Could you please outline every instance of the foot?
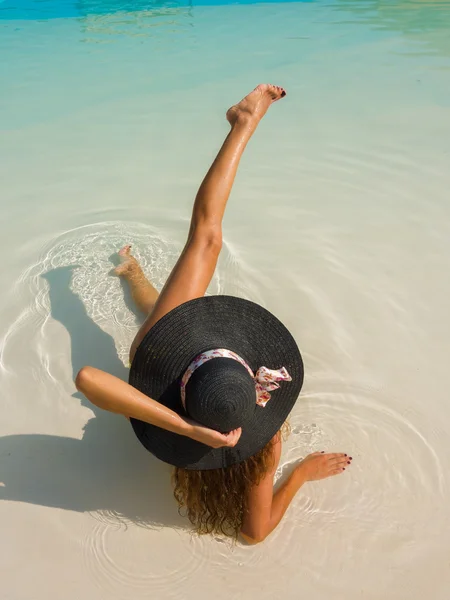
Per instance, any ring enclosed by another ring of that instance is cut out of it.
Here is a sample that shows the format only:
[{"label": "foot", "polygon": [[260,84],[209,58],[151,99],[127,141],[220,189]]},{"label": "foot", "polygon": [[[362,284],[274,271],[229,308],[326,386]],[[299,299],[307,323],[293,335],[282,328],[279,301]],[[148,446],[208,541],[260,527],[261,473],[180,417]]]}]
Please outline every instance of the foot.
[{"label": "foot", "polygon": [[121,259],[121,264],[117,266],[114,270],[114,274],[121,276],[126,276],[131,274],[137,269],[139,269],[139,265],[135,257],[131,253],[131,245],[125,245],[118,253]]},{"label": "foot", "polygon": [[238,123],[258,125],[257,124],[265,114],[272,103],[282,98],[286,95],[286,91],[280,87],[268,84],[260,84],[240,102],[229,109],[226,116],[232,127]]}]

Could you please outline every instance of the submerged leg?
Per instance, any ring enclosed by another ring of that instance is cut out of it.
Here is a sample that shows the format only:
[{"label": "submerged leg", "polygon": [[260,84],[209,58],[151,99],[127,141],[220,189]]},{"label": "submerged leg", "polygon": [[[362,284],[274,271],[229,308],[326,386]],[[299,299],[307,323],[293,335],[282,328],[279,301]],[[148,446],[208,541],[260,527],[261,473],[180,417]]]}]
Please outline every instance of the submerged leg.
[{"label": "submerged leg", "polygon": [[122,263],[115,269],[115,273],[125,279],[129,285],[132,297],[138,309],[146,315],[149,315],[153,308],[159,295],[158,291],[154,287],[145,276],[138,262],[135,257],[131,255],[131,246],[127,245],[118,252],[122,259]]},{"label": "submerged leg", "polygon": [[172,309],[185,302],[204,295],[213,275],[222,244],[222,220],[241,157],[248,142],[271,104],[287,94],[282,88],[263,83],[240,102],[228,110],[227,116],[231,129],[199,189],[195,200],[187,243],[178,261],[172,271],[151,313],[134,340],[130,354],[131,361],[137,347],[148,331],[155,323]]}]

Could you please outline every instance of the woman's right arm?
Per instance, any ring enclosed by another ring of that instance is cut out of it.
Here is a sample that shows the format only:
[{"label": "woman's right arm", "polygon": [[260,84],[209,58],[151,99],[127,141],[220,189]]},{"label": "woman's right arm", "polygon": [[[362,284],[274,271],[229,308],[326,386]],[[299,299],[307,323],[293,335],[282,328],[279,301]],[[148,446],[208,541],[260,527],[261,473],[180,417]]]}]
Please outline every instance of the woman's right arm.
[{"label": "woman's right arm", "polygon": [[234,446],[237,442],[241,433],[240,429],[224,434],[217,432],[185,418],[149,397],[119,378],[95,368],[87,366],[81,369],[76,378],[75,383],[78,390],[83,393],[90,402],[102,409],[128,417],[134,418],[190,438],[216,448],[224,446]]}]

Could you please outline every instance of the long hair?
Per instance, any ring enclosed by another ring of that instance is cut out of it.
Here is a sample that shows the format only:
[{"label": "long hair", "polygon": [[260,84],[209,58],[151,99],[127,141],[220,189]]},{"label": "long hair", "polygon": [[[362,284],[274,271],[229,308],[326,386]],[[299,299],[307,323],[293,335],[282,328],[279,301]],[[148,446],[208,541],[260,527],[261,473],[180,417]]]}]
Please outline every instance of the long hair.
[{"label": "long hair", "polygon": [[[236,539],[240,532],[245,514],[248,509],[248,502],[249,492],[252,487],[259,484],[266,473],[274,467],[274,454],[273,450],[274,438],[257,453],[244,461],[226,468],[207,470],[189,470],[181,468],[175,468],[172,478],[174,486],[174,496],[178,503],[180,514],[186,514],[197,534],[220,534]],[[281,429],[281,435],[286,436],[289,432],[289,427],[286,422]]]}]

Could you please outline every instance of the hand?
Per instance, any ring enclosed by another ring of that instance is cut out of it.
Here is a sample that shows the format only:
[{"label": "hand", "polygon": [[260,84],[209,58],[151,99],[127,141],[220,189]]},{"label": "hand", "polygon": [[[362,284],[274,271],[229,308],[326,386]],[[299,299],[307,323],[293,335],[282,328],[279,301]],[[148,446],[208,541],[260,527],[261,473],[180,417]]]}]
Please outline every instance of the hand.
[{"label": "hand", "polygon": [[190,438],[214,448],[227,447],[233,447],[237,444],[242,432],[242,428],[236,429],[228,433],[223,434],[213,429],[210,429],[192,420],[185,418],[184,420],[188,423],[189,427],[186,434]]},{"label": "hand", "polygon": [[327,477],[339,474],[343,472],[347,466],[351,464],[352,458],[342,453],[332,453],[316,452],[309,455],[296,466],[295,470],[303,477],[305,481],[310,481],[323,479]]}]

